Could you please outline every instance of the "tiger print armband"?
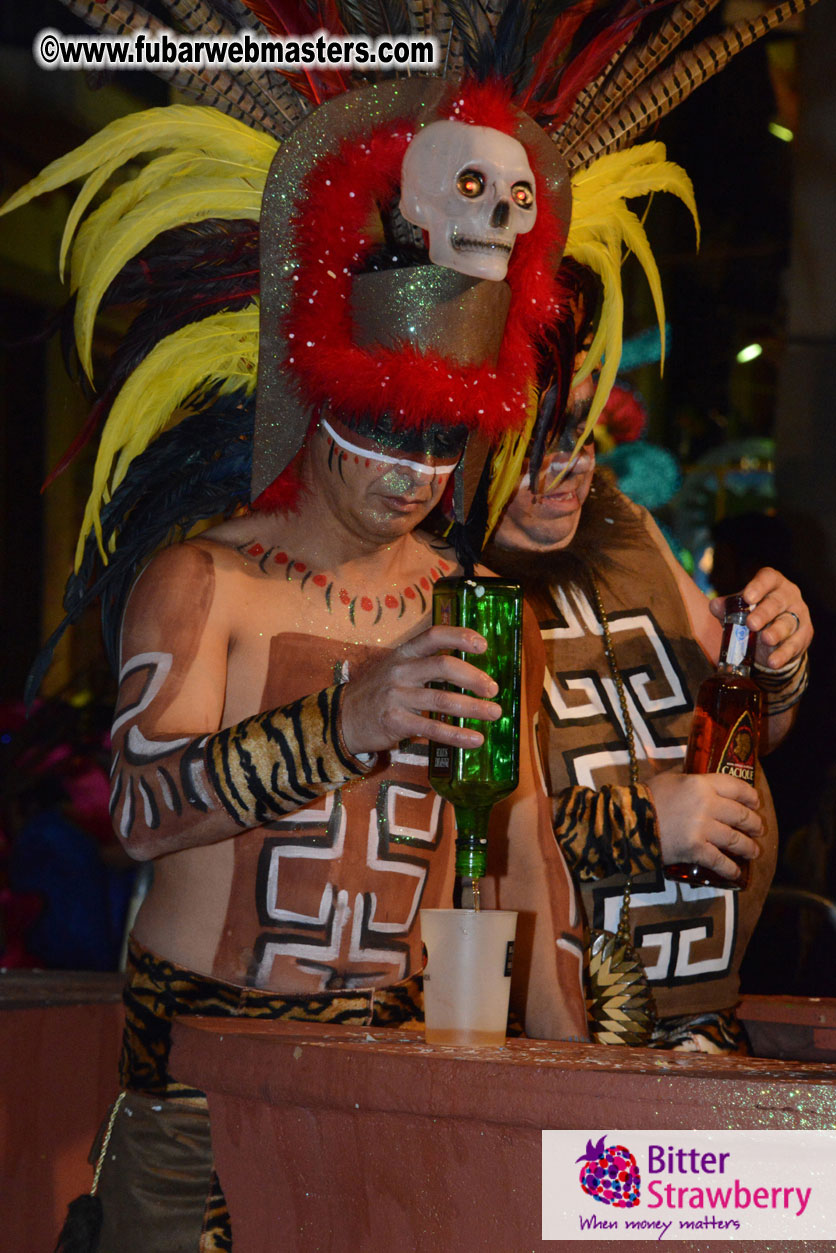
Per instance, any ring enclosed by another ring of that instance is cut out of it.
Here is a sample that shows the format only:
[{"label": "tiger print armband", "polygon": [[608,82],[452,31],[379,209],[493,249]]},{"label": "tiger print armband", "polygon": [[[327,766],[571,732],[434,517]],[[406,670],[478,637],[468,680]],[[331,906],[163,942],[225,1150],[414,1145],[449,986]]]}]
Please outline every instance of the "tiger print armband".
[{"label": "tiger print armband", "polygon": [[783,713],[798,703],[806,690],[809,682],[809,672],[808,655],[806,651],[786,666],[778,670],[772,670],[755,664],[752,670],[752,677],[763,693],[765,706],[764,711],[767,717]]},{"label": "tiger print armband", "polygon": [[555,799],[555,836],[573,876],[581,882],[602,879],[617,874],[637,875],[658,869],[662,865],[656,812],[649,789],[643,783],[629,786],[605,785],[598,790],[577,786],[565,789]]},{"label": "tiger print armband", "polygon": [[340,729],[340,705],[344,684],[336,685],[301,699],[289,705],[254,716],[209,737],[205,744],[207,771],[220,800],[231,817],[245,827],[255,826],[292,812],[372,770],[376,760],[375,754],[364,760],[353,755],[345,748]]}]

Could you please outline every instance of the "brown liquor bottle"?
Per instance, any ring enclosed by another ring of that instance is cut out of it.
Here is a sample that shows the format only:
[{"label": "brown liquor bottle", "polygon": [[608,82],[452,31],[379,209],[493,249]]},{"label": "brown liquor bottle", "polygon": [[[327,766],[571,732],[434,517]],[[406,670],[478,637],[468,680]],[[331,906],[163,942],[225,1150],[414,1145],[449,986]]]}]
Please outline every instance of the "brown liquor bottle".
[{"label": "brown liquor bottle", "polygon": [[[750,676],[757,635],[745,626],[749,607],[740,595],[726,598],[722,641],[717,672],[702,683],[700,687],[684,765],[685,773],[723,773],[735,775],[754,786],[761,711],[761,692]],[[665,867],[666,877],[695,886],[712,886],[738,890],[746,887],[749,881],[750,861],[727,854],[742,870],[739,879],[731,880],[696,864],[676,863]]]}]

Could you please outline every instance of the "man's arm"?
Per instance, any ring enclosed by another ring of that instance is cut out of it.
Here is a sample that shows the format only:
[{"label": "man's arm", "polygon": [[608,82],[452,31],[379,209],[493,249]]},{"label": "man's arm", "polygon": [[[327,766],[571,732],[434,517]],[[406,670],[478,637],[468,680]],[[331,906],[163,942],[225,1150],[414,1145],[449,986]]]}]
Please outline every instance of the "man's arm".
[{"label": "man's arm", "polygon": [[186,848],[215,842],[294,809],[364,773],[367,768],[343,747],[338,734],[341,687],[333,688],[221,730],[226,696],[227,656],[231,641],[230,607],[210,553],[202,546],[186,543],[164,550],[143,573],[131,593],[123,622],[118,703],[112,731],[113,749],[111,816],[129,854],[141,860]]},{"label": "man's arm", "polygon": [[[459,658],[439,655],[438,649],[483,650],[482,636],[456,628],[431,628],[367,668],[356,685],[335,685],[284,706],[223,726],[227,694],[227,657],[234,638],[235,586],[227,586],[207,547],[186,543],[164,550],[143,573],[131,593],[123,625],[118,706],[113,726],[111,816],[129,854],[140,860],[225,839],[298,808],[369,771],[371,764],[359,757],[392,747],[425,721],[417,709],[438,707],[460,716],[494,719],[500,710],[493,702],[464,694],[425,692],[423,684],[447,679],[489,697],[493,680]],[[435,722],[428,724],[433,738],[447,742],[482,743],[480,734]],[[351,710],[348,729],[343,726],[344,704]]]},{"label": "man's arm", "polygon": [[695,862],[733,880],[741,870],[725,855],[727,851],[749,860],[759,854],[755,838],[762,834],[763,824],[756,810],[759,803],[756,790],[737,778],[723,775],[687,775],[678,769],[658,773],[645,785],[604,785],[599,789],[577,786],[564,789],[554,797],[554,831],[569,868],[579,881],[596,880],[620,873],[635,876],[677,862]]},{"label": "man's arm", "polygon": [[553,821],[555,836],[573,876],[580,882],[606,878],[616,874],[638,875],[659,867],[661,857],[656,811],[648,788],[644,785],[605,785],[598,789],[580,786],[566,787],[553,798]]}]

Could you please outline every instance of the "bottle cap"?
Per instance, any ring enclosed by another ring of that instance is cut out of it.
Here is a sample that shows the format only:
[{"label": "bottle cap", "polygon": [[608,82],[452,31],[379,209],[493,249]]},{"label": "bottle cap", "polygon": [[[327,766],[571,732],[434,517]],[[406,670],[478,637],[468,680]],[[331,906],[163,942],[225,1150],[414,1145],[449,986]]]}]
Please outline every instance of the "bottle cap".
[{"label": "bottle cap", "polygon": [[738,594],[730,595],[725,598],[724,614],[727,618],[733,615],[748,615],[750,608],[749,604],[742,595]]}]

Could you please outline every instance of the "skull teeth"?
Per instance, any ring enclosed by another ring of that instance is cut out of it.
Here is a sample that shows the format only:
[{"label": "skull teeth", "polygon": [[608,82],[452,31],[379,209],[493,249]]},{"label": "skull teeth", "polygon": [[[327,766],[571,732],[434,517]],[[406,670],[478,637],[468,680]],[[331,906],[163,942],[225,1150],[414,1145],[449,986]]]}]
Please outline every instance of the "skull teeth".
[{"label": "skull teeth", "polygon": [[508,254],[512,252],[512,246],[504,242],[487,240],[461,236],[454,236],[451,240],[452,247],[458,251],[502,252]]}]

